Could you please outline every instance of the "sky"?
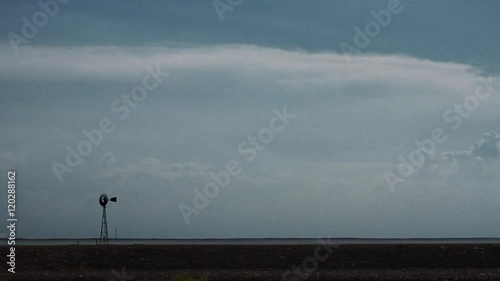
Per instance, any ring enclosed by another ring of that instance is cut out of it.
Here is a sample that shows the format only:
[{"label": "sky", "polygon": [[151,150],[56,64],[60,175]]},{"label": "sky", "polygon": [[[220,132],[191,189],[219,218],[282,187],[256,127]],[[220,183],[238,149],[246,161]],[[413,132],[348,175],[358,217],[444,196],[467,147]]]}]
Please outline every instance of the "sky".
[{"label": "sky", "polygon": [[[141,1],[96,1],[43,0],[39,1],[0,1],[0,96],[0,170],[6,184],[8,171],[16,171],[17,238],[91,238],[99,236],[102,209],[97,200],[101,192],[118,198],[118,203],[109,202],[107,209],[110,238],[116,229],[120,238],[221,238],[350,237],[377,238],[500,237],[500,173],[500,36],[500,2],[496,1],[302,1],[291,0]],[[0,209],[7,210],[6,187],[1,197]],[[1,211],[4,222],[8,212]]]}]

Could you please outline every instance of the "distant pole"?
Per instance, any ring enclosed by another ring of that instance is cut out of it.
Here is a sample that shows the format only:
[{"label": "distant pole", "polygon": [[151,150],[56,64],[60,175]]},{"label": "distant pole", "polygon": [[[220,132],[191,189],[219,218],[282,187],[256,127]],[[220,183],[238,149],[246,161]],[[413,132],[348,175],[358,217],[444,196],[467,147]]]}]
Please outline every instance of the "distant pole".
[{"label": "distant pole", "polygon": [[115,228],[115,239],[117,239],[117,228]]}]

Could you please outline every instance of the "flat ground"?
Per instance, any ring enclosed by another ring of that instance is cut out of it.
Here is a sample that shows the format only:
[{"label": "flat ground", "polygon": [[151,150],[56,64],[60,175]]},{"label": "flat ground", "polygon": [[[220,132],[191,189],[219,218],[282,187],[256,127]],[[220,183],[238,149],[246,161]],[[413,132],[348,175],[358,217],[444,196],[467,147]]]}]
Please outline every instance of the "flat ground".
[{"label": "flat ground", "polygon": [[[496,244],[420,245],[346,245],[325,249],[318,245],[276,246],[200,246],[109,245],[102,246],[16,246],[16,274],[7,273],[7,247],[0,247],[3,253],[0,257],[0,280],[143,280],[311,280],[500,280],[500,245]],[[283,275],[288,271],[292,271],[296,267],[302,273]],[[319,266],[315,271],[304,269],[303,264],[307,267]]]}]

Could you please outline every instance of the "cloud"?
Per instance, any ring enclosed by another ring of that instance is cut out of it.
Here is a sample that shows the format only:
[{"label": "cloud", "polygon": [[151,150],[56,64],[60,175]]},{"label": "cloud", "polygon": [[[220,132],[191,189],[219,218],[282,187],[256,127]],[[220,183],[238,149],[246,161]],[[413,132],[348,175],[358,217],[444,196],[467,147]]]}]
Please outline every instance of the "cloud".
[{"label": "cloud", "polygon": [[[457,90],[470,85],[471,72],[479,72],[479,70],[465,64],[438,62],[397,55],[366,55],[354,56],[351,63],[346,61],[342,54],[332,52],[320,53],[309,53],[301,51],[292,51],[247,45],[219,45],[204,47],[172,48],[166,47],[129,47],[107,46],[81,47],[25,47],[22,56],[13,55],[8,45],[0,45],[0,59],[4,62],[0,67],[0,79],[38,80],[95,79],[126,79],[144,71],[144,67],[153,63],[158,63],[172,71],[180,71],[187,70],[237,72],[242,79],[273,79],[277,83],[285,85],[306,87],[311,84],[346,83],[393,83],[407,86],[425,81],[426,85],[443,86]],[[267,78],[270,73],[275,74],[271,77]]]},{"label": "cloud", "polygon": [[476,185],[481,185],[482,181],[489,180],[492,175],[490,172],[490,167],[496,167],[500,159],[500,135],[494,131],[483,133],[483,137],[467,150],[455,151],[448,151],[431,155],[427,155],[426,160],[422,166],[418,170],[416,174],[416,181],[447,181],[457,184],[453,179],[463,179],[467,181],[476,181]]},{"label": "cloud", "polygon": [[[359,236],[363,234],[413,236],[412,230],[399,230],[411,214],[421,221],[430,220],[427,211],[413,213],[408,205],[419,200],[431,200],[435,207],[427,209],[441,212],[440,197],[434,194],[417,196],[412,192],[393,194],[386,188],[383,174],[401,147],[412,143],[415,135],[443,125],[442,112],[473,94],[479,69],[463,64],[436,62],[398,55],[371,55],[355,56],[350,64],[341,55],[332,52],[312,53],[242,45],[219,45],[215,46],[182,48],[150,47],[26,47],[20,56],[14,57],[0,46],[0,80],[7,81],[5,115],[11,118],[5,128],[11,133],[0,141],[5,145],[19,143],[30,150],[29,169],[22,181],[29,182],[31,206],[45,205],[44,201],[37,202],[36,193],[67,202],[47,209],[48,215],[63,211],[74,220],[89,220],[88,224],[66,230],[65,235],[75,235],[94,226],[93,218],[99,219],[98,208],[88,215],[70,204],[74,198],[97,208],[96,198],[103,192],[120,197],[115,219],[123,233],[135,235],[172,237],[274,235],[288,233],[313,237],[332,230],[342,236]],[[419,191],[428,188],[451,190],[493,185],[487,181],[495,181],[493,141],[496,134],[478,143],[474,150],[439,154],[409,182]],[[245,169],[213,202],[190,228],[185,225],[177,209],[178,203],[192,201],[194,188],[202,188],[210,179],[206,174],[217,171],[233,158]],[[65,160],[65,145],[74,146],[82,138],[81,129],[96,128],[103,117],[111,118],[117,127],[79,168],[66,175],[64,185],[50,180],[50,162]],[[126,121],[121,123],[109,105],[143,76],[144,66],[160,62],[162,70],[172,74],[154,94],[134,110]],[[249,164],[238,152],[238,145],[269,124],[272,108],[285,106],[299,117]],[[498,101],[493,97],[465,122],[456,140],[463,148],[470,127],[481,132],[489,130],[498,117]],[[25,217],[27,229],[35,233],[40,225],[37,216],[28,212]],[[158,225],[161,231],[138,232],[147,228],[143,217],[164,223]],[[116,155],[116,161],[107,167],[99,163],[101,156],[109,151]],[[381,222],[377,233],[365,228],[373,221]],[[47,237],[55,234],[51,228],[38,231]],[[432,224],[423,235],[434,234]],[[477,118],[491,117],[488,124]],[[481,115],[491,108],[491,116]],[[289,224],[290,216],[298,223]],[[481,206],[479,198],[474,204]]]},{"label": "cloud", "polygon": [[159,177],[166,179],[173,180],[184,177],[193,178],[199,178],[205,176],[209,167],[209,166],[192,162],[171,164],[163,163],[158,159],[152,157],[148,157],[127,164],[123,167],[113,168],[94,177],[97,178],[105,178],[109,179],[118,178],[124,180],[128,180],[132,178],[141,179],[149,179]]},{"label": "cloud", "polygon": [[471,154],[482,159],[499,159],[500,155],[500,135],[493,131],[491,131],[483,134],[483,139],[476,143],[472,148]]}]

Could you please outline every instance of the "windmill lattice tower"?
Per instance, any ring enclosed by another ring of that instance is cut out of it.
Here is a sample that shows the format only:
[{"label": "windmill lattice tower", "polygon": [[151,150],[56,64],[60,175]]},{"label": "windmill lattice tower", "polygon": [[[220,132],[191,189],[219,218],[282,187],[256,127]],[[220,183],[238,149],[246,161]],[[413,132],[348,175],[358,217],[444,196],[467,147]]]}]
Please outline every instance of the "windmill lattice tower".
[{"label": "windmill lattice tower", "polygon": [[99,244],[108,244],[108,230],[107,225],[106,206],[108,202],[108,201],[115,202],[117,202],[117,197],[113,197],[109,199],[107,195],[103,193],[103,194],[100,195],[99,199],[99,203],[102,207],[103,209],[102,213],[101,228],[99,242]]}]

